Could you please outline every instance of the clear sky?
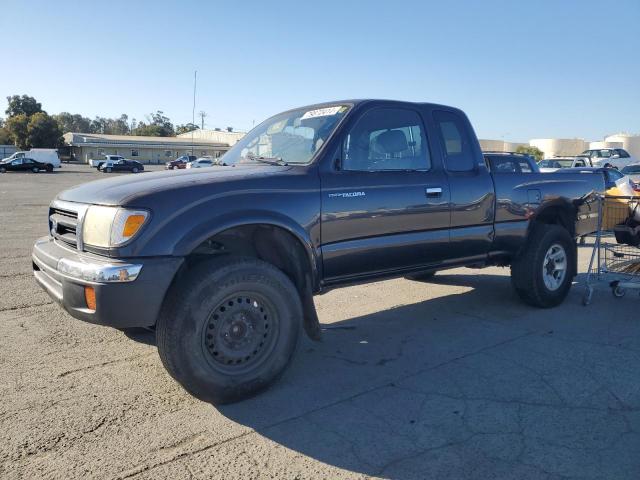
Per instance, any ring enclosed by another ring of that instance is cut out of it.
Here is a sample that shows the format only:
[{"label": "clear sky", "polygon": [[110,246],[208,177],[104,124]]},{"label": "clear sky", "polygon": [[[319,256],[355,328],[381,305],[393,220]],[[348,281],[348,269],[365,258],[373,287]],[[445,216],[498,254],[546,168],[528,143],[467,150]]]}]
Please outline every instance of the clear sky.
[{"label": "clear sky", "polygon": [[161,110],[175,123],[191,122],[193,70],[198,70],[197,111],[207,111],[206,126],[249,128],[256,122],[287,108],[327,100],[376,97],[451,104],[466,110],[480,137],[523,141],[539,137],[582,137],[592,141],[617,131],[640,132],[640,0],[577,1],[414,0],[394,1],[304,0],[240,1],[71,1],[1,0],[2,64],[0,75],[0,117],[5,113],[7,95],[24,94],[35,96],[49,113],[67,111],[91,117],[127,115],[142,120],[150,111]]}]

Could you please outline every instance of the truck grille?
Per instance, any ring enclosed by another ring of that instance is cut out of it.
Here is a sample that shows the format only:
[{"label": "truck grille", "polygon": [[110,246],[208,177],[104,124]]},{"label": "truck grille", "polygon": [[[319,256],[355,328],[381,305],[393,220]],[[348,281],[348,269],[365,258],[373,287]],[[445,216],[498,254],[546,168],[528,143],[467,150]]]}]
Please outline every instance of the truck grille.
[{"label": "truck grille", "polygon": [[77,247],[77,236],[78,212],[51,206],[49,210],[49,226],[51,234],[55,239],[65,243],[74,247]]}]

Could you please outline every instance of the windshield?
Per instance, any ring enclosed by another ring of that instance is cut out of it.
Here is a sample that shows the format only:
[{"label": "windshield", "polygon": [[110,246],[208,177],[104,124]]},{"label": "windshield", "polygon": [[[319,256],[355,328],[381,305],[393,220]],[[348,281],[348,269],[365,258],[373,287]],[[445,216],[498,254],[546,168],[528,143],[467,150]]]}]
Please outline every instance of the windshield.
[{"label": "windshield", "polygon": [[310,109],[304,108],[283,113],[270,118],[253,129],[226,153],[220,160],[221,164],[231,165],[239,163],[255,163],[263,160],[293,164],[305,164],[310,162],[314,155],[326,141],[349,109],[349,105],[335,105],[326,107]]}]

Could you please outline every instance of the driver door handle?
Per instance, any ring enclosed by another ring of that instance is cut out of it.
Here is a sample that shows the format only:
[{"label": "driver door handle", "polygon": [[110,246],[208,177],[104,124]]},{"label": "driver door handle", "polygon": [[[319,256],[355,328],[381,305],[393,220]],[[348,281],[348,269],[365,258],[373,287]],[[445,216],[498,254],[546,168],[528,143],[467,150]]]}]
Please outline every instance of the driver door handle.
[{"label": "driver door handle", "polygon": [[429,187],[425,189],[425,193],[428,199],[429,198],[436,198],[441,197],[442,193],[442,188],[440,187]]}]

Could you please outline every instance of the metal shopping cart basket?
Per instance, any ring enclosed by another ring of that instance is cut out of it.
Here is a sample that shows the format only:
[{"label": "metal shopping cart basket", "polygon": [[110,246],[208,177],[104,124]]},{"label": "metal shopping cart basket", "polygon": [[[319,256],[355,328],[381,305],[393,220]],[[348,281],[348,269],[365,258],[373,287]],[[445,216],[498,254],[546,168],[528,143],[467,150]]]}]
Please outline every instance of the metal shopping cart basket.
[{"label": "metal shopping cart basket", "polygon": [[590,260],[583,302],[584,306],[590,304],[593,294],[595,283],[599,281],[608,281],[614,296],[618,298],[624,296],[627,290],[632,289],[640,290],[640,223],[634,220],[640,215],[640,197],[608,196],[604,195],[599,198],[598,228]]}]

